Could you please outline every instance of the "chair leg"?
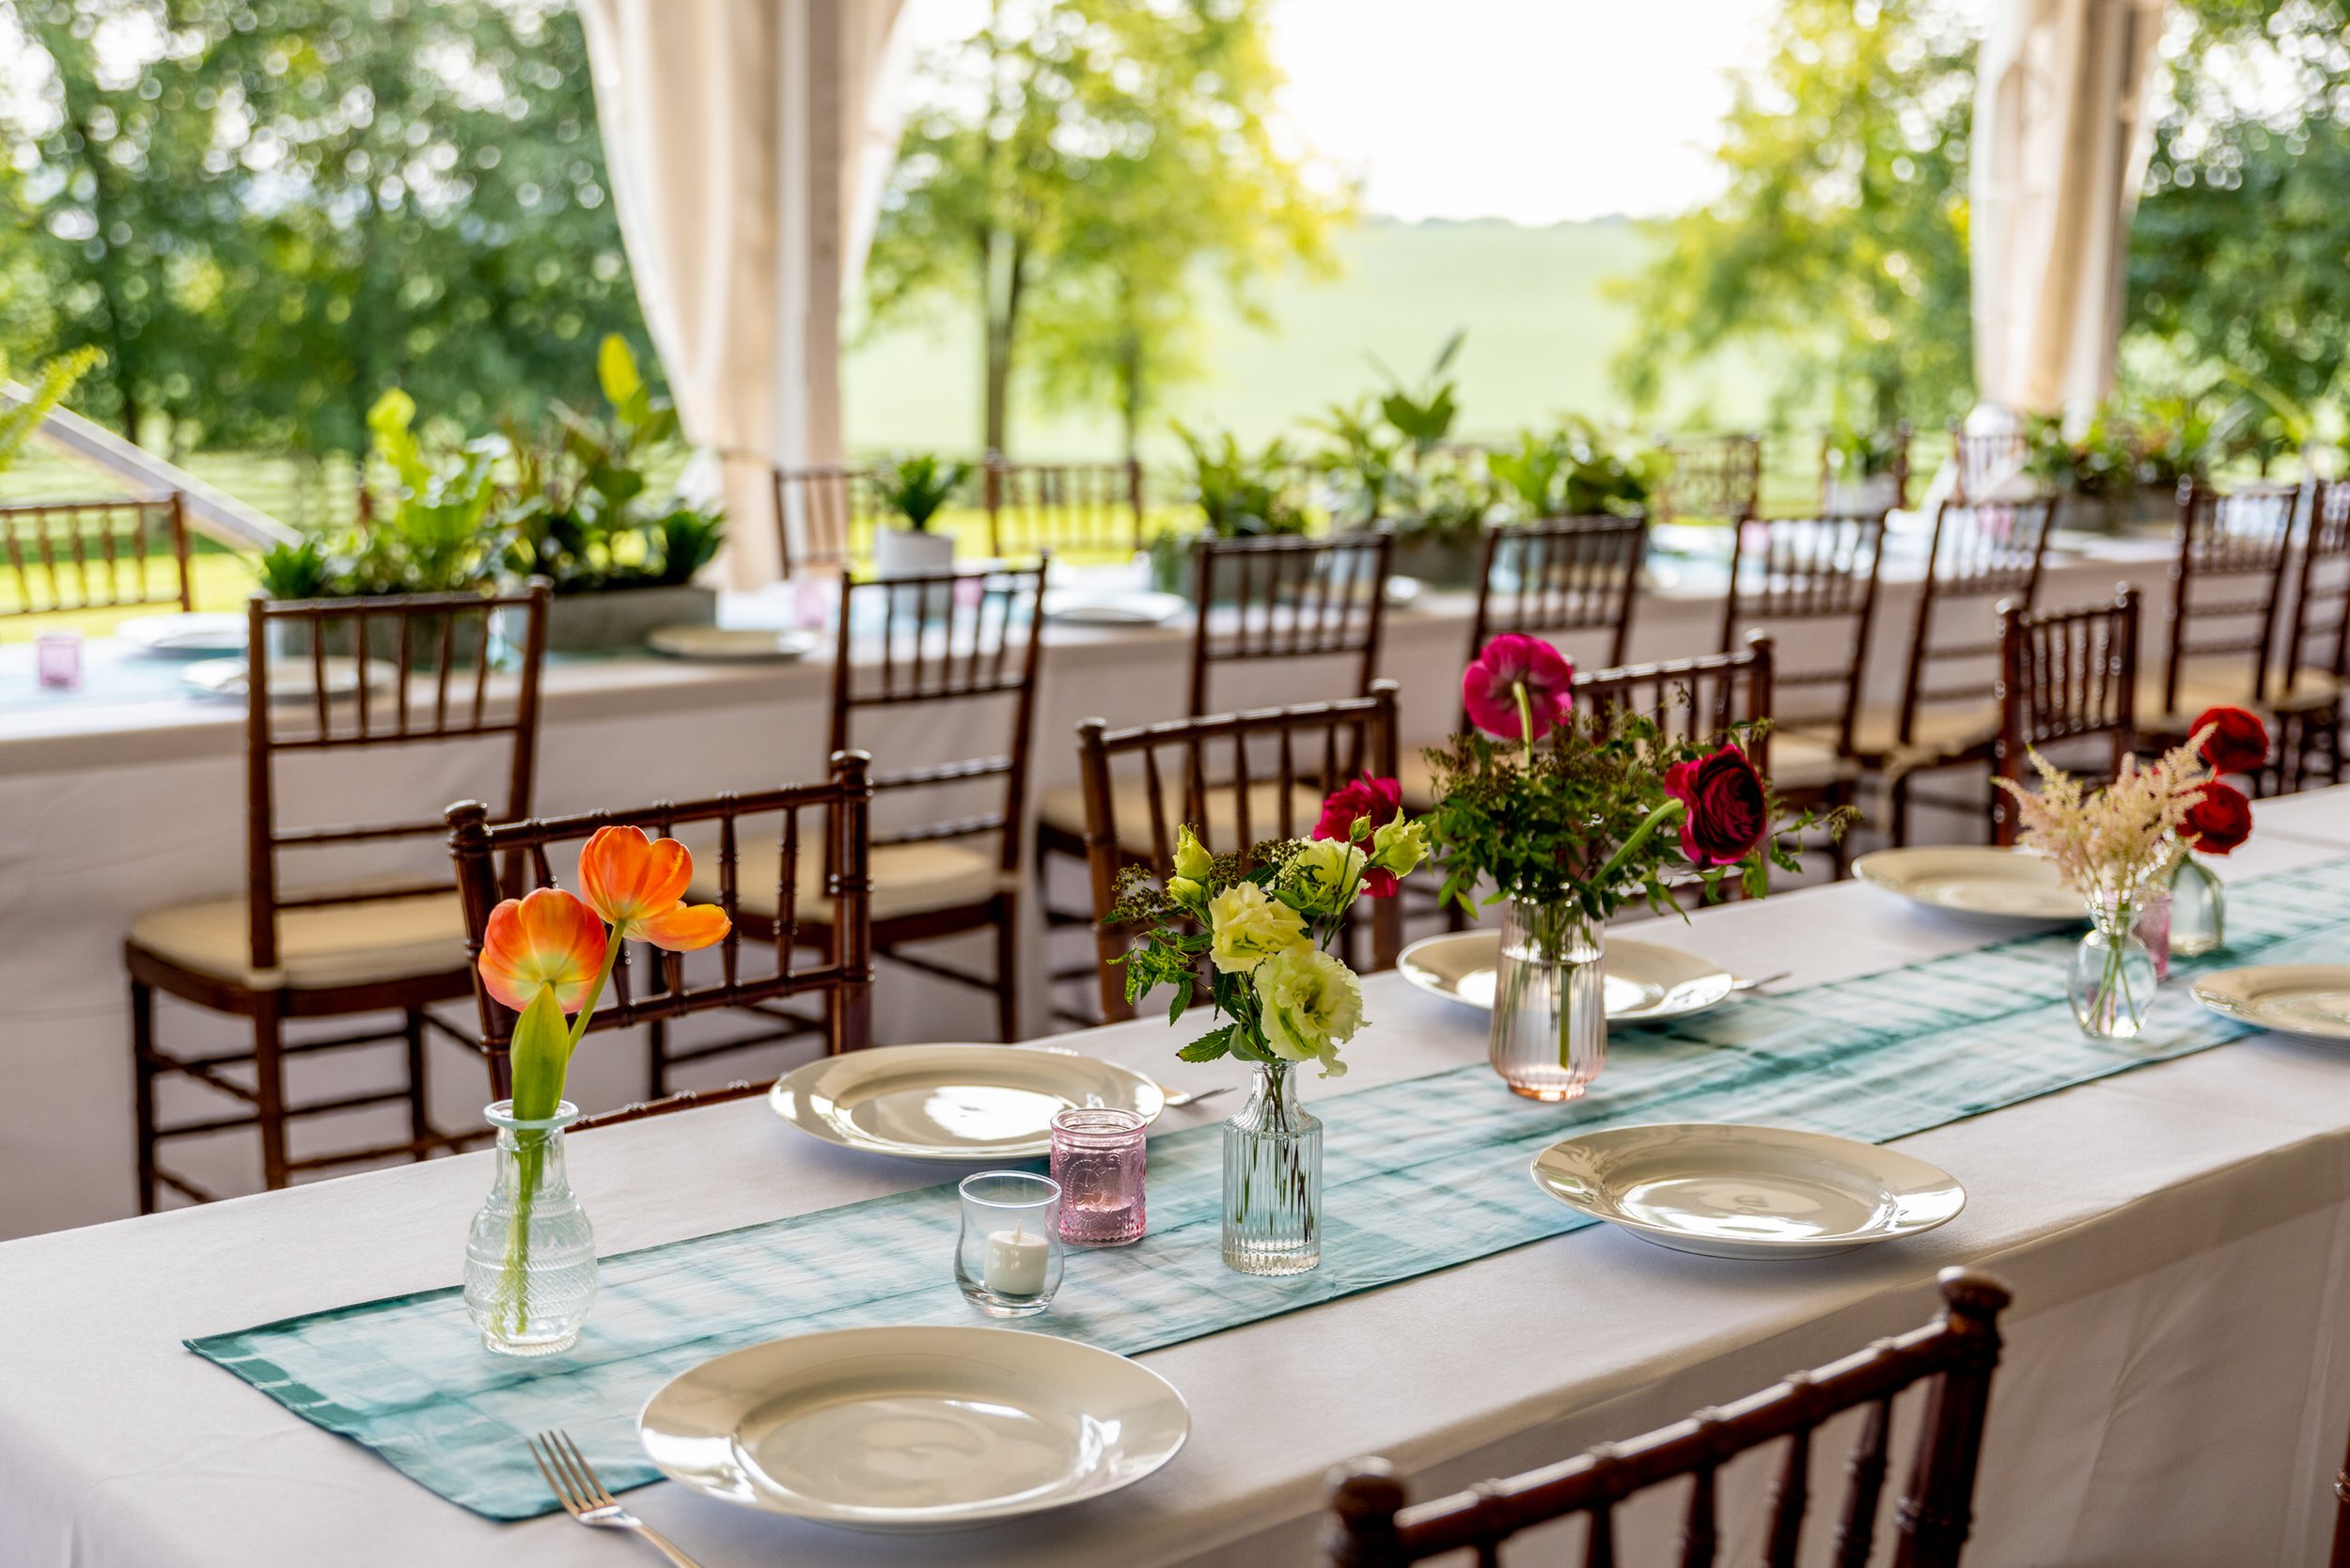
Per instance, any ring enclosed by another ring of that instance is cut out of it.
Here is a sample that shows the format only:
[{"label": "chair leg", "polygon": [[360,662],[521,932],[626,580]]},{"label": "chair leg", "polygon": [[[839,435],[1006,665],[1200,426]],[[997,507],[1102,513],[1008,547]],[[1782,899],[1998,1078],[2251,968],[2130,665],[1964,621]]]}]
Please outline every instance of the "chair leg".
[{"label": "chair leg", "polygon": [[258,997],[253,1025],[256,1110],[265,1187],[274,1190],[289,1184],[288,1126],[286,1118],[282,1047],[283,1023],[275,995],[263,994]]},{"label": "chair leg", "polygon": [[129,985],[133,1056],[136,1136],[136,1167],[140,1214],[153,1214],[157,1207],[155,1083],[157,1073],[154,1052],[154,1000],[152,987],[133,979]]},{"label": "chair leg", "polygon": [[666,1048],[666,1020],[656,1019],[647,1022],[648,1069],[648,1097],[656,1101],[669,1094],[669,1064]]},{"label": "chair leg", "polygon": [[[421,1145],[433,1135],[433,1129],[430,1120],[424,1024],[422,1009],[411,1008],[403,1011],[403,1037],[407,1068],[407,1084],[411,1137]],[[425,1158],[429,1151],[419,1146],[415,1158]]]},{"label": "chair leg", "polygon": [[999,1038],[1006,1044],[1017,1043],[1021,1037],[1020,981],[1018,942],[1018,902],[1015,896],[1006,895],[997,898],[995,910],[996,979],[995,990],[997,1002]]},{"label": "chair leg", "polygon": [[1889,785],[1889,835],[1891,847],[1899,848],[1907,846],[1909,828],[1909,795],[1908,777],[1905,774],[1893,779]]}]

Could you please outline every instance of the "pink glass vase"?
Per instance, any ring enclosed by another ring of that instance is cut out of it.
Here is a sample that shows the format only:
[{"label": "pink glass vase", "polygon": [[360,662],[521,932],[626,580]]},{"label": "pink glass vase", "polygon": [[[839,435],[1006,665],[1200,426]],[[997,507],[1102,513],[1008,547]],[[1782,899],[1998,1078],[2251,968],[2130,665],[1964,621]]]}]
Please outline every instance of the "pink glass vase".
[{"label": "pink glass vase", "polygon": [[1146,1121],[1139,1113],[1120,1108],[1088,1107],[1062,1110],[1052,1120],[1050,1137],[1050,1175],[1062,1188],[1058,1225],[1063,1242],[1079,1247],[1116,1247],[1138,1241],[1145,1232]]}]

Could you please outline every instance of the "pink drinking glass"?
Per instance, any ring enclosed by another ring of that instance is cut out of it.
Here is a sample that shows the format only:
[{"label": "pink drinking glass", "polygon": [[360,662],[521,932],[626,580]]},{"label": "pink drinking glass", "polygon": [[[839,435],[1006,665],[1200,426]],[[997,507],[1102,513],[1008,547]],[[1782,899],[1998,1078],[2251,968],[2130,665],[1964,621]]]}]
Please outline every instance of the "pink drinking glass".
[{"label": "pink drinking glass", "polygon": [[80,631],[69,630],[39,632],[34,639],[38,684],[42,688],[68,691],[80,691],[84,682],[83,662],[85,638]]},{"label": "pink drinking glass", "polygon": [[1103,1106],[1064,1109],[1051,1121],[1050,1173],[1063,1188],[1058,1225],[1063,1242],[1081,1247],[1119,1247],[1139,1240],[1145,1230],[1145,1196],[1146,1119],[1135,1111]]}]

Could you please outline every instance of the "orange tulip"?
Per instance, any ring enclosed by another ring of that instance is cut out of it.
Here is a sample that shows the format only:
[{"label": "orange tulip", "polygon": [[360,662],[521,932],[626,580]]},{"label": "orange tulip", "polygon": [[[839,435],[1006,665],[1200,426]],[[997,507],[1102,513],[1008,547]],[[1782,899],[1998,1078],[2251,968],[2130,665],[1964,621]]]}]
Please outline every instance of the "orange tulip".
[{"label": "orange tulip", "polygon": [[561,889],[540,888],[520,901],[505,900],[491,913],[478,966],[486,987],[498,1001],[520,1012],[542,992],[552,990],[565,1014],[579,1011],[602,977],[608,945],[603,926],[585,902]]},{"label": "orange tulip", "polygon": [[600,828],[581,850],[580,880],[586,902],[612,927],[614,941],[634,937],[674,951],[695,950],[719,942],[730,929],[727,916],[716,904],[685,905],[682,900],[692,877],[692,857],[685,846],[670,838],[651,841],[639,828],[623,825]]}]

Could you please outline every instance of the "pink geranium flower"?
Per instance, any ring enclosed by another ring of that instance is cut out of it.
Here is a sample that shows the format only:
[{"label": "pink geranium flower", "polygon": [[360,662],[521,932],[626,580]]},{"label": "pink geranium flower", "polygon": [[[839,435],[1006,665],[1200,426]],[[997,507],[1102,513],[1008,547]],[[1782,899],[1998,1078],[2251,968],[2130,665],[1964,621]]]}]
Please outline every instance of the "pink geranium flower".
[{"label": "pink geranium flower", "polygon": [[1547,642],[1518,633],[1495,636],[1464,673],[1461,694],[1470,719],[1480,729],[1504,740],[1537,740],[1565,722],[1573,703],[1573,666]]}]

